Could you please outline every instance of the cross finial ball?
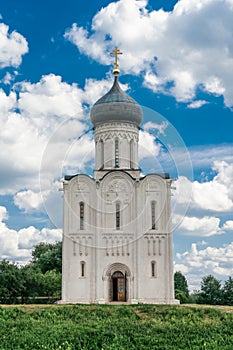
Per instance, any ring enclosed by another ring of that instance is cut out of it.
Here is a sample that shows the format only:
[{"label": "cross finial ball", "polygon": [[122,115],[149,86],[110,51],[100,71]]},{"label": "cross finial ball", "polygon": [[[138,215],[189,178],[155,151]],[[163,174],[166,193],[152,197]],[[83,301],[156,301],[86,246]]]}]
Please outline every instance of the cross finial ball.
[{"label": "cross finial ball", "polygon": [[124,54],[116,47],[113,51],[110,52],[111,55],[115,55],[114,69],[113,70],[114,75],[118,75],[120,71],[118,67],[119,67],[118,60],[118,55]]}]

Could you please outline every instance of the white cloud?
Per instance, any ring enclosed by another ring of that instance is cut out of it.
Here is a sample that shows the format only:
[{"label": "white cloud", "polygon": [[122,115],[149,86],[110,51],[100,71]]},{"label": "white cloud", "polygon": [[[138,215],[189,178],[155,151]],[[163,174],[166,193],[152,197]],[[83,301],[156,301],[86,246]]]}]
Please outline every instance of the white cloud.
[{"label": "white cloud", "polygon": [[[60,76],[49,74],[36,83],[23,82],[15,84],[12,92],[8,95],[0,88],[0,106],[1,122],[0,133],[0,172],[1,178],[0,191],[1,195],[21,193],[15,197],[16,203],[28,210],[28,206],[37,207],[34,193],[39,193],[40,188],[39,175],[43,184],[43,191],[47,190],[54,180],[62,176],[63,167],[67,170],[77,168],[77,164],[81,164],[84,170],[85,163],[93,157],[93,143],[91,135],[87,135],[77,142],[77,138],[89,127],[85,124],[86,116],[83,104],[88,104],[101,95],[106,88],[108,81],[87,81],[84,89],[80,89],[76,84],[70,84],[63,82]],[[34,197],[33,201],[29,200],[30,194]],[[48,187],[44,188],[46,178]],[[96,91],[92,92],[94,84]],[[13,91],[18,90],[18,95]]]},{"label": "white cloud", "polygon": [[181,175],[175,183],[176,191],[173,192],[174,195],[172,199],[173,219],[173,230],[180,235],[206,237],[223,234],[233,230],[232,220],[228,220],[223,224],[219,223],[221,218],[228,213],[232,213],[233,205],[233,189],[232,185],[233,177],[233,164],[222,161],[215,161],[212,170],[214,174],[211,180],[206,179],[204,182],[195,181],[193,182]]},{"label": "white cloud", "polygon": [[[233,89],[232,85],[233,73],[231,68],[233,56],[232,45],[232,36],[233,26],[232,17],[233,11],[232,2],[228,0],[217,1],[213,0],[182,0],[178,1],[171,12],[166,12],[162,10],[148,10],[148,1],[122,0],[108,4],[93,17],[91,31],[75,24],[65,33],[65,37],[76,45],[81,53],[89,56],[103,64],[110,64],[112,60],[108,54],[116,44],[124,53],[120,58],[120,66],[123,71],[137,75],[141,73],[144,77],[144,84],[154,91],[171,94],[179,101],[189,102],[194,98],[197,87],[201,88],[210,94],[223,95],[225,103],[229,107],[233,106]],[[190,106],[197,108],[197,103]]]},{"label": "white cloud", "polygon": [[[8,95],[0,88],[0,165],[0,174],[1,178],[0,189],[0,195],[12,194],[15,206],[27,213],[47,211],[49,217],[56,227],[61,227],[61,194],[57,191],[62,185],[57,181],[66,174],[74,174],[85,170],[86,165],[94,160],[94,147],[92,131],[85,135],[89,127],[87,120],[87,111],[90,105],[108,90],[113,82],[109,79],[98,81],[87,79],[84,88],[80,89],[76,84],[70,84],[63,82],[61,77],[49,74],[33,84],[29,82],[23,82],[13,85],[12,90]],[[124,84],[123,89],[128,88]],[[57,202],[55,206],[53,201]]]},{"label": "white cloud", "polygon": [[224,88],[223,83],[224,82],[221,82],[219,78],[212,76],[214,77],[210,77],[205,83],[204,86],[205,90],[209,92],[210,93],[217,95],[224,95],[226,89]]},{"label": "white cloud", "polygon": [[200,183],[196,181],[192,184],[193,190],[193,198],[195,205],[202,209],[218,211],[220,212],[232,210],[233,206],[232,198],[229,198],[229,191],[227,187],[223,184],[217,181],[216,176],[213,181],[206,182]]},{"label": "white cloud", "polygon": [[[61,227],[61,193],[57,192],[61,185],[58,180],[66,174],[75,174],[79,172],[85,172],[85,166],[94,160],[94,145],[92,132],[85,134],[88,130],[90,124],[87,123],[87,113],[89,106],[111,88],[112,79],[97,81],[93,79],[87,79],[83,90],[76,85],[63,82],[61,77],[51,74],[42,77],[37,83],[23,82],[13,85],[13,91],[8,95],[0,88],[0,124],[0,174],[1,178],[0,189],[0,195],[9,194],[13,196],[15,205],[21,210],[27,213],[40,212],[46,212],[56,227]],[[127,89],[127,85],[122,85],[123,89]]]},{"label": "white cloud", "polygon": [[162,122],[161,124],[155,123],[150,121],[150,122],[145,123],[143,126],[144,130],[150,132],[150,130],[157,130],[159,134],[163,134],[164,136],[165,132],[165,131],[168,126],[168,122]]},{"label": "white cloud", "polygon": [[82,90],[78,88],[77,84],[73,84],[69,85],[68,83],[62,82],[62,78],[53,74],[48,74],[50,75],[43,76],[39,82],[32,84],[29,82],[23,82],[17,85],[20,89],[19,107],[22,113],[29,117],[32,113],[35,120],[38,117],[46,116],[47,119],[61,117],[81,117],[78,115],[82,114]]},{"label": "white cloud", "polygon": [[190,205],[194,208],[202,209],[207,211],[222,212],[232,211],[233,207],[233,187],[232,183],[233,179],[233,164],[228,163],[224,161],[215,161],[212,169],[217,173],[211,181],[200,182],[196,181],[192,182],[184,177],[179,177],[176,183],[177,190],[174,194],[176,202],[181,204],[186,202],[188,200],[185,198],[191,199]]},{"label": "white cloud", "polygon": [[203,100],[198,100],[194,101],[187,106],[187,107],[191,109],[195,109],[199,108],[208,103],[207,101]]},{"label": "white cloud", "polygon": [[28,44],[26,40],[22,35],[15,31],[9,33],[9,26],[5,25],[4,23],[0,23],[0,68],[3,68],[8,66],[12,66],[17,68],[20,65],[22,61],[22,56],[28,52]]},{"label": "white cloud", "polygon": [[0,207],[0,215],[1,219],[0,224],[0,255],[2,259],[6,259],[12,261],[16,261],[22,263],[28,262],[31,257],[31,253],[33,246],[41,242],[54,243],[61,240],[61,230],[57,229],[53,229],[43,228],[41,231],[32,226],[25,228],[23,228],[18,231],[9,228],[2,220],[7,218],[8,215],[5,207]]},{"label": "white cloud", "polygon": [[204,249],[198,249],[197,244],[193,243],[190,250],[183,253],[176,254],[176,259],[175,270],[183,272],[186,276],[188,281],[189,286],[191,290],[200,288],[200,275],[203,277],[209,274],[215,275],[218,279],[222,280],[233,274],[233,243],[228,244],[218,248],[209,246]]},{"label": "white cloud", "polygon": [[223,233],[219,226],[220,224],[220,219],[216,217],[205,216],[201,218],[185,216],[181,222],[178,232],[181,234],[188,236],[188,235],[195,236],[207,237],[218,234],[222,234]]},{"label": "white cloud", "polygon": [[8,72],[6,72],[6,73],[2,80],[1,81],[2,83],[6,85],[10,85],[15,78],[15,76],[18,74],[15,70],[14,74],[12,74]]},{"label": "white cloud", "polygon": [[20,209],[22,209],[26,211],[27,212],[33,209],[41,209],[41,207],[43,203],[42,194],[41,192],[37,193],[36,193],[31,190],[24,190],[26,191],[21,191],[17,193],[14,197],[14,204]]},{"label": "white cloud", "polygon": [[8,214],[6,208],[4,206],[0,206],[0,220],[1,222],[8,219]]},{"label": "white cloud", "polygon": [[227,231],[232,231],[233,233],[233,220],[227,220],[224,224],[222,228],[222,230],[226,232]]},{"label": "white cloud", "polygon": [[149,157],[149,158],[158,156],[161,148],[160,144],[156,143],[155,140],[156,140],[155,136],[151,134],[146,131],[141,131],[140,129],[139,134],[139,157],[140,161],[141,159]]},{"label": "white cloud", "polygon": [[1,126],[4,126],[4,124],[7,118],[7,114],[15,109],[16,105],[16,101],[17,99],[16,95],[12,90],[9,95],[5,95],[7,94],[1,89],[0,90],[0,105],[1,121]]}]

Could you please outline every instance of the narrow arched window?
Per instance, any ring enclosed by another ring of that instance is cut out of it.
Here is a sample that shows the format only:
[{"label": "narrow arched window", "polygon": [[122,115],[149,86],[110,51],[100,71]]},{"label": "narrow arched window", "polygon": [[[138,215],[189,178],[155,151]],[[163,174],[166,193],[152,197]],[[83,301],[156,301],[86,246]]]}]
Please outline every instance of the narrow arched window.
[{"label": "narrow arched window", "polygon": [[80,202],[79,207],[80,205],[80,230],[84,230],[84,202]]},{"label": "narrow arched window", "polygon": [[103,140],[100,140],[100,167],[101,169],[104,168],[104,144]]},{"label": "narrow arched window", "polygon": [[157,202],[153,201],[151,203],[151,229],[156,229],[156,221],[155,216],[156,212],[155,214],[156,208],[156,203]]},{"label": "narrow arched window", "polygon": [[85,263],[83,260],[81,263],[81,277],[85,277],[85,272],[86,274],[85,267]]},{"label": "narrow arched window", "polygon": [[116,229],[119,230],[120,228],[120,204],[118,203],[116,203]]},{"label": "narrow arched window", "polygon": [[133,169],[134,167],[133,152],[133,140],[130,140],[130,168]]},{"label": "narrow arched window", "polygon": [[157,273],[156,268],[156,263],[157,262],[153,261],[151,263],[151,277],[156,277]]},{"label": "narrow arched window", "polygon": [[119,141],[117,137],[115,140],[115,167],[118,168],[119,166]]}]

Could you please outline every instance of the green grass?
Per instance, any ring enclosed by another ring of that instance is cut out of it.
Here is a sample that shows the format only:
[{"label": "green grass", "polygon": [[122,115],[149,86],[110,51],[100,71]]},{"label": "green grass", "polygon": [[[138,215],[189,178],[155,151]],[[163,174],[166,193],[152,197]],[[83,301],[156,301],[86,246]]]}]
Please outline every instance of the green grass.
[{"label": "green grass", "polygon": [[173,349],[185,349],[194,350],[207,349],[226,349],[233,350],[233,314],[214,308],[179,306],[132,305],[83,305],[67,306],[55,305],[53,306],[0,307],[0,350],[19,350],[28,349],[32,350],[43,349],[55,350],[102,349],[106,350],[149,349]]}]

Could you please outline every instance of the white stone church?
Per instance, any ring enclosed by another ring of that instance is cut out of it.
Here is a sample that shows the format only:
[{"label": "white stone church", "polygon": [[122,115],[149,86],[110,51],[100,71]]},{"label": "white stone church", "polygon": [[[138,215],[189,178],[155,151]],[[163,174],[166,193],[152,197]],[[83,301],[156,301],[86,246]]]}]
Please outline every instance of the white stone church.
[{"label": "white stone church", "polygon": [[171,216],[171,179],[168,174],[149,174],[145,176],[140,173],[138,162],[138,151],[139,127],[142,120],[142,111],[139,105],[121,89],[118,83],[119,70],[117,60],[118,50],[113,51],[115,55],[114,82],[109,92],[98,100],[93,106],[90,115],[95,135],[95,154],[96,164],[93,177],[85,174],[79,174],[72,176],[65,176],[63,187],[64,194],[63,235],[62,303],[109,303],[114,302],[166,304],[174,304],[173,267]]}]

